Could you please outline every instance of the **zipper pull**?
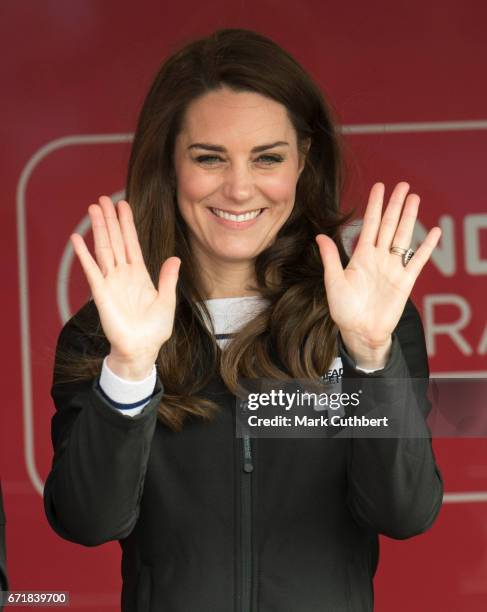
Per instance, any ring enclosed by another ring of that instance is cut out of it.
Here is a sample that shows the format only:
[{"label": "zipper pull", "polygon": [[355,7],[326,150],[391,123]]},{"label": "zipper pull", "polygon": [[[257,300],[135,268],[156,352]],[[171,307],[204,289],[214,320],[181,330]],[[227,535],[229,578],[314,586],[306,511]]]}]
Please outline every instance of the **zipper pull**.
[{"label": "zipper pull", "polygon": [[252,457],[251,450],[251,445],[249,436],[245,435],[243,438],[244,460],[243,468],[245,472],[249,473],[253,471]]}]

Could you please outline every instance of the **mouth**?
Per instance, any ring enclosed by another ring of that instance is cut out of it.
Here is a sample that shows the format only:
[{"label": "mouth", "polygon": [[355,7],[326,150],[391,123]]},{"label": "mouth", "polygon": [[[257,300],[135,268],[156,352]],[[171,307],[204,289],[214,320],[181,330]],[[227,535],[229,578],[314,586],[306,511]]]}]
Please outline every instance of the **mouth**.
[{"label": "mouth", "polygon": [[268,208],[255,209],[252,211],[246,211],[245,213],[235,214],[220,209],[209,207],[207,209],[211,217],[219,225],[228,229],[239,230],[243,230],[259,222],[259,220]]}]

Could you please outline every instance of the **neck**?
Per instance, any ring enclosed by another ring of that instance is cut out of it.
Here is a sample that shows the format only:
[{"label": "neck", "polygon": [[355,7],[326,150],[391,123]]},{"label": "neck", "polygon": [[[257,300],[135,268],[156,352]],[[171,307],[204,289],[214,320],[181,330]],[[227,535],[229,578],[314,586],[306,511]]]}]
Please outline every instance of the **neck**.
[{"label": "neck", "polygon": [[260,295],[260,292],[253,287],[256,283],[254,265],[253,260],[227,260],[216,258],[210,254],[202,252],[198,249],[194,249],[194,251],[199,268],[202,272],[202,279],[204,286],[206,298],[209,299],[253,296]]}]

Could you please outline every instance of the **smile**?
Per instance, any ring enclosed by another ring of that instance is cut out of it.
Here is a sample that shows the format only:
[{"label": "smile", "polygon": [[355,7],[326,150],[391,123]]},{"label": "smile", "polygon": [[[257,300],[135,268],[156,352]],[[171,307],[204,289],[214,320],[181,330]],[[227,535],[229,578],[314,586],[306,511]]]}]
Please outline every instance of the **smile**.
[{"label": "smile", "polygon": [[255,218],[260,215],[263,209],[258,209],[254,211],[250,211],[246,213],[235,215],[219,209],[211,208],[212,213],[220,218],[239,223],[251,220]]},{"label": "smile", "polygon": [[217,208],[207,208],[208,211],[213,219],[220,225],[229,229],[234,229],[243,230],[257,223],[266,209],[264,208],[239,215],[233,215]]}]

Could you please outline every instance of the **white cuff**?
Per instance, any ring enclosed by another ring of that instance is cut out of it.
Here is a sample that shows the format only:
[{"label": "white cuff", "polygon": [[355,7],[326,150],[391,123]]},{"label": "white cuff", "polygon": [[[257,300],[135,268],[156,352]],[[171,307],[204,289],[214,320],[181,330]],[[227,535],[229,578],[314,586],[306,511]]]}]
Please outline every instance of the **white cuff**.
[{"label": "white cuff", "polygon": [[102,389],[109,398],[114,402],[120,404],[127,404],[127,409],[132,404],[138,404],[144,399],[148,400],[153,393],[156,383],[156,368],[154,363],[151,373],[145,378],[139,381],[126,380],[120,377],[111,371],[107,363],[108,354],[103,361],[99,384]]}]

